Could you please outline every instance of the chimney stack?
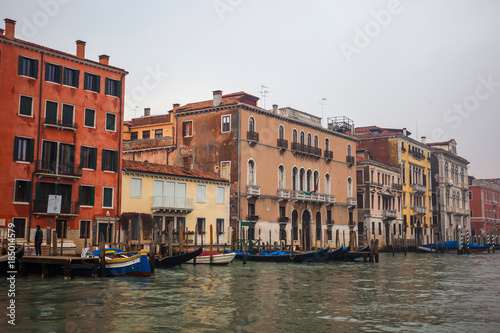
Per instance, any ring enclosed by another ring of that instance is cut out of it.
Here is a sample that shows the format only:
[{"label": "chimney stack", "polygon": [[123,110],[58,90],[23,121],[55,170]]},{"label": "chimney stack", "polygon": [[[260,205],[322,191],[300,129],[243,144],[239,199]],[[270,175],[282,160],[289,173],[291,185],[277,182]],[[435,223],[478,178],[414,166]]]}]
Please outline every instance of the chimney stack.
[{"label": "chimney stack", "polygon": [[3,36],[4,35],[4,31],[6,30],[0,28],[0,36]]},{"label": "chimney stack", "polygon": [[403,128],[403,135],[406,136],[407,136],[407,129],[405,128]]},{"label": "chimney stack", "polygon": [[424,144],[426,144],[426,136],[422,136],[421,138],[421,142]]},{"label": "chimney stack", "polygon": [[150,116],[150,108],[144,108],[144,116],[146,117]]},{"label": "chimney stack", "polygon": [[220,90],[215,90],[217,91],[213,91],[213,105],[214,107],[218,106],[222,104],[222,91]]},{"label": "chimney stack", "polygon": [[183,168],[184,172],[189,173],[193,172],[192,171],[192,156],[190,155],[188,155],[183,157],[183,163],[184,161]]},{"label": "chimney stack", "polygon": [[278,105],[277,104],[273,104],[273,113],[278,113]]},{"label": "chimney stack", "polygon": [[6,18],[5,20],[4,18],[5,26],[5,37],[13,40],[15,37],[15,29],[16,21],[11,19]]},{"label": "chimney stack", "polygon": [[109,56],[105,54],[101,54],[103,55],[99,55],[99,63],[106,65],[109,65]]},{"label": "chimney stack", "polygon": [[173,112],[175,113],[180,106],[180,104],[179,103],[175,103],[174,105],[173,103]]},{"label": "chimney stack", "polygon": [[85,59],[85,48],[86,42],[79,40],[76,41],[77,47],[76,56],[81,59]]}]

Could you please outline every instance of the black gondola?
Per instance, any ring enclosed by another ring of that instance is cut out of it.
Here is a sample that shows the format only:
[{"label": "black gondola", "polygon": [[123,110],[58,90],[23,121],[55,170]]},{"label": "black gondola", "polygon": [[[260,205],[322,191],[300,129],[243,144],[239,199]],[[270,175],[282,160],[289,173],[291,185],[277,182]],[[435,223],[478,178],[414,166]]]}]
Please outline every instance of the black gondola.
[{"label": "black gondola", "polygon": [[329,260],[329,247],[323,249],[318,249],[314,251],[303,253],[283,254],[269,255],[253,255],[246,252],[244,256],[242,253],[237,253],[235,258],[238,259],[243,260],[243,257],[246,261],[265,262],[293,262],[297,263],[312,262],[325,262]]},{"label": "black gondola", "polygon": [[158,268],[165,268],[177,266],[182,264],[200,255],[203,250],[203,247],[199,247],[196,251],[190,252],[186,252],[182,254],[175,256],[158,258],[155,258],[155,267]]}]

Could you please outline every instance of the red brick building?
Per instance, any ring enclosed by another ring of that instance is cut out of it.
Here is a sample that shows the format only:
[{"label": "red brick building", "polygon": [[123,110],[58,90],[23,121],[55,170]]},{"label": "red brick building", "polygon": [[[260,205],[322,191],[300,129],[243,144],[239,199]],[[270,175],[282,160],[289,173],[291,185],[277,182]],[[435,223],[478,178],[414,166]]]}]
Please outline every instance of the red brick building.
[{"label": "red brick building", "polygon": [[41,225],[46,240],[48,221],[59,235],[70,240],[69,246],[74,249],[73,242],[78,249],[87,241],[94,242],[101,223],[114,222],[119,213],[121,142],[124,82],[126,71],[109,65],[109,56],[101,55],[98,62],[85,59],[85,41],[76,41],[76,55],[70,54],[15,38],[15,21],[5,18],[5,30],[0,30],[0,96],[3,120],[0,126],[3,140],[0,150],[0,182],[2,186],[0,197],[0,231],[4,232],[10,222],[14,222],[17,242],[33,242],[35,226]]},{"label": "red brick building", "polygon": [[[470,197],[471,223],[472,235],[480,237],[488,235],[494,237],[496,242],[498,241],[500,220],[500,209],[499,205],[500,201],[500,179],[475,179],[471,177],[471,181],[469,185]],[[485,242],[482,238],[479,242]]]}]

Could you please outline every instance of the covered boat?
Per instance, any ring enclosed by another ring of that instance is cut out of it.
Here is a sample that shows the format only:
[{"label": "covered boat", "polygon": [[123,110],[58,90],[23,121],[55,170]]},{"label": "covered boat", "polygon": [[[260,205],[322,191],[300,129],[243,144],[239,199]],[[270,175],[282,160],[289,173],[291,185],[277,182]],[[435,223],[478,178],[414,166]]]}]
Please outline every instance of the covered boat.
[{"label": "covered boat", "polygon": [[[440,251],[446,252],[457,253],[458,249],[458,241],[448,241],[446,242],[441,242],[424,245],[417,248],[418,252],[442,252]],[[486,251],[490,249],[490,245],[480,245],[473,243],[469,243],[469,253],[478,253]]]},{"label": "covered boat", "polygon": [[230,263],[235,258],[236,254],[237,253],[226,253],[222,254],[216,251],[212,251],[212,260],[210,257],[210,251],[203,251],[196,257],[186,262],[188,264],[194,264],[196,259],[196,264],[201,264],[222,265],[226,265]]},{"label": "covered boat", "polygon": [[179,255],[167,257],[156,257],[155,260],[155,267],[158,268],[166,268],[171,267],[178,266],[198,256],[202,253],[203,249],[203,247],[199,247],[196,251],[190,252],[186,252]]},{"label": "covered boat", "polygon": [[329,247],[323,249],[319,249],[312,251],[303,253],[295,252],[293,253],[289,252],[277,251],[269,253],[262,251],[258,254],[253,255],[249,253],[236,252],[236,258],[241,260],[261,262],[294,262],[298,263],[309,262],[324,262],[329,261]]}]

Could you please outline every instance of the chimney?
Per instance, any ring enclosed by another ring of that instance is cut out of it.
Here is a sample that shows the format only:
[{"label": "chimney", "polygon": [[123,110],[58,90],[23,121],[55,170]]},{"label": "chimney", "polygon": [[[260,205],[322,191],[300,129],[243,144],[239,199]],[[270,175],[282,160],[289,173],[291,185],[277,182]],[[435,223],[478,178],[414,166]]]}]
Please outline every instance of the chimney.
[{"label": "chimney", "polygon": [[144,116],[146,117],[150,116],[150,108],[144,108]]},{"label": "chimney", "polygon": [[81,59],[85,59],[85,48],[86,42],[79,40],[76,41],[77,47],[76,56]]},{"label": "chimney", "polygon": [[192,156],[190,155],[188,155],[183,157],[184,164],[183,165],[183,171],[187,173],[191,173],[192,171]]},{"label": "chimney", "polygon": [[278,113],[278,105],[277,104],[273,104],[273,113]]},{"label": "chimney", "polygon": [[3,36],[4,34],[4,29],[1,29],[0,27],[0,36]]},{"label": "chimney", "polygon": [[405,128],[403,128],[403,135],[406,136],[407,136],[407,129]]},{"label": "chimney", "polygon": [[99,63],[106,65],[109,65],[109,56],[104,54],[100,55],[99,56]]},{"label": "chimney", "polygon": [[180,104],[179,103],[175,103],[174,105],[173,103],[173,112],[175,113],[180,106]]},{"label": "chimney", "polygon": [[421,138],[421,142],[424,144],[426,144],[426,136],[422,136]]},{"label": "chimney", "polygon": [[222,101],[222,91],[220,90],[215,90],[217,91],[213,91],[213,106],[215,107],[221,105]]},{"label": "chimney", "polygon": [[16,21],[11,19],[6,18],[5,20],[4,18],[5,26],[5,37],[9,39],[14,39],[15,37],[15,29]]}]

